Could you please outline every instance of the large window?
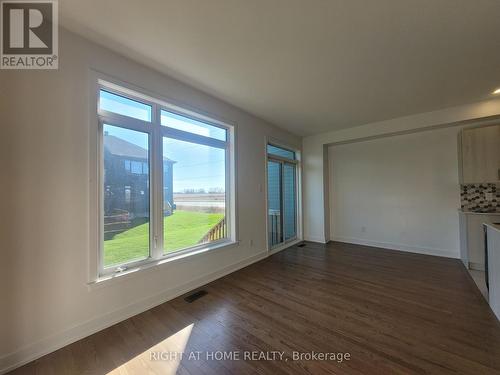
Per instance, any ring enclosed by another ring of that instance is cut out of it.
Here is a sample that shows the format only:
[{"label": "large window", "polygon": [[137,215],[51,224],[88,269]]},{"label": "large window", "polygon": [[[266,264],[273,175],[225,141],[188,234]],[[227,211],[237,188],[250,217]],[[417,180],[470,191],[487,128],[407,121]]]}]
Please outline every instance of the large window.
[{"label": "large window", "polygon": [[296,239],[297,237],[298,196],[297,191],[297,167],[296,152],[270,144],[267,144],[267,151],[268,156],[267,167],[268,231],[268,242],[271,249],[278,246]]},{"label": "large window", "polygon": [[98,101],[98,115],[101,144],[100,163],[101,167],[100,274],[120,272],[132,266],[182,253],[186,253],[230,241],[234,238],[231,222],[233,216],[230,197],[232,176],[232,127],[189,111],[185,111],[161,101],[111,85],[101,83]]}]

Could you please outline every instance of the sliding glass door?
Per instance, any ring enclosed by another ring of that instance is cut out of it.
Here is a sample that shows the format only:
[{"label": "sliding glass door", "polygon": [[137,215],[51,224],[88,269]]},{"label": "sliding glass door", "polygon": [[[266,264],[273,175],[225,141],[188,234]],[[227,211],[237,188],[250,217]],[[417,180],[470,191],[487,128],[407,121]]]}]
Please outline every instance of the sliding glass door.
[{"label": "sliding glass door", "polygon": [[279,245],[297,238],[297,162],[295,156],[295,152],[272,145],[268,145],[267,150],[268,155],[267,170],[268,227],[268,237],[269,247],[273,248]]},{"label": "sliding glass door", "polygon": [[268,228],[269,226],[268,234],[268,238],[270,246],[271,247],[283,242],[283,232],[281,223],[282,203],[281,198],[282,184],[281,178],[282,172],[281,163],[270,160],[268,162]]}]

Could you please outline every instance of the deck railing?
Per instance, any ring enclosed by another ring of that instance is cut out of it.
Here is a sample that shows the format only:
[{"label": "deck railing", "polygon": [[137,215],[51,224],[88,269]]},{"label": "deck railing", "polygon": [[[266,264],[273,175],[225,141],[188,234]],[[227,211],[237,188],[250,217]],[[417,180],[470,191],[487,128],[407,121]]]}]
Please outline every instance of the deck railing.
[{"label": "deck railing", "polygon": [[270,248],[282,242],[281,220],[280,211],[276,210],[269,210],[268,216],[269,234],[269,242]]},{"label": "deck railing", "polygon": [[225,238],[227,233],[227,229],[225,217],[224,218],[220,220],[217,224],[208,231],[198,243],[203,243],[212,242],[221,239]]}]

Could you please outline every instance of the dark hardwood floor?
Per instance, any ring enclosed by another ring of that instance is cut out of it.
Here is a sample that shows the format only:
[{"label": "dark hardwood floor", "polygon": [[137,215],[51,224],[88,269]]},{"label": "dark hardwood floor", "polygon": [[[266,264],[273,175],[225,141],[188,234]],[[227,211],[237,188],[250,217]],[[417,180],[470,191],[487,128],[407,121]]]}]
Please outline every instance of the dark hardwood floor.
[{"label": "dark hardwood floor", "polygon": [[[293,247],[205,286],[209,294],[189,304],[180,297],[59,350],[16,370],[15,374],[165,374],[171,373],[192,374],[258,373],[263,374],[323,373],[342,374],[500,374],[500,325],[459,260],[406,253],[338,243],[323,245],[307,243],[305,247]],[[342,362],[331,360],[294,360],[293,352],[304,353],[318,352],[344,353]],[[211,356],[219,355],[222,351],[240,354],[240,360],[212,360]],[[243,360],[253,352],[276,356],[277,360]],[[184,351],[186,356],[181,360],[164,357],[170,352]],[[195,356],[200,352],[200,360],[188,359],[189,352]],[[152,355],[162,359],[152,361]]]}]

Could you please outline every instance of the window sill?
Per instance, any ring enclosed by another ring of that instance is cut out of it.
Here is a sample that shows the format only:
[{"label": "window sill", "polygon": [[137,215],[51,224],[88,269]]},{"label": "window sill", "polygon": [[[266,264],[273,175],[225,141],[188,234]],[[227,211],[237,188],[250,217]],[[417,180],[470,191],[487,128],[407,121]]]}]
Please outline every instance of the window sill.
[{"label": "window sill", "polygon": [[99,277],[94,281],[87,283],[89,289],[95,289],[105,285],[111,284],[119,280],[123,280],[133,275],[142,274],[147,271],[150,271],[156,269],[160,266],[168,264],[179,263],[193,256],[203,254],[205,253],[238,245],[240,241],[226,241],[190,251],[183,252],[176,254],[167,255],[159,259],[154,259],[132,268],[126,270],[122,272],[117,272]]}]

